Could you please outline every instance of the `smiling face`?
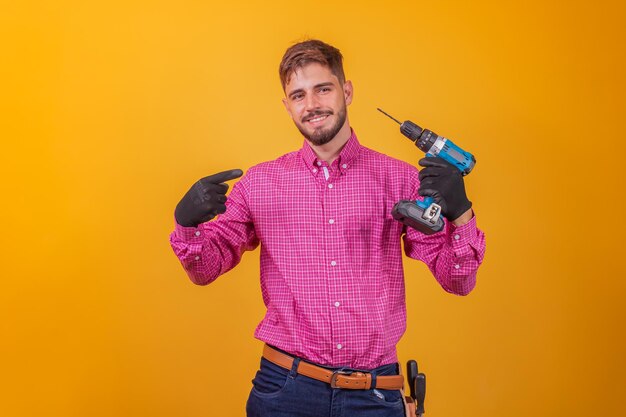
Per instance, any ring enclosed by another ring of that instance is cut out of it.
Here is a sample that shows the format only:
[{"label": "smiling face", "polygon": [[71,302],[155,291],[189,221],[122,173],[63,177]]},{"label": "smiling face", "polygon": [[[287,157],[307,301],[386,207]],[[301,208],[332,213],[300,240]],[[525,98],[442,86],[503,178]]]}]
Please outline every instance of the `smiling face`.
[{"label": "smiling face", "polygon": [[319,146],[327,143],[334,139],[342,129],[349,129],[347,117],[347,105],[351,104],[352,98],[352,85],[350,81],[341,84],[338,78],[326,66],[313,62],[297,69],[293,72],[285,85],[285,96],[283,103],[298,129],[311,144]]}]

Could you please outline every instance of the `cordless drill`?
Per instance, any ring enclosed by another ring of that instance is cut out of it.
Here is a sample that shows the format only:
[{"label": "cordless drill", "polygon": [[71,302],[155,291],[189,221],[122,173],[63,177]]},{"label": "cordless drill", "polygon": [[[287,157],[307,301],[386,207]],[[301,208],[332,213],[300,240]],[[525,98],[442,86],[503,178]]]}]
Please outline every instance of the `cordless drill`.
[{"label": "cordless drill", "polygon": [[[424,129],[412,122],[407,120],[402,123],[379,108],[378,110],[399,124],[401,133],[411,140],[421,151],[425,152],[427,157],[440,157],[458,168],[464,176],[470,173],[476,162],[474,156],[460,148],[447,138],[440,136],[428,129]],[[395,204],[392,210],[393,218],[425,234],[429,235],[441,231],[445,225],[441,216],[441,207],[435,203],[433,197],[426,197],[422,200],[402,200]]]}]

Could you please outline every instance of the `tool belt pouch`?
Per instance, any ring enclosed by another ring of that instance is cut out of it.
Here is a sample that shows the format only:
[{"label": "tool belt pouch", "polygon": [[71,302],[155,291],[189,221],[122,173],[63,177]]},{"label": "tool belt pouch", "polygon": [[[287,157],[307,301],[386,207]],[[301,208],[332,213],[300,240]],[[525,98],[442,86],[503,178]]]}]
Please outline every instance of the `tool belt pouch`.
[{"label": "tool belt pouch", "polygon": [[416,406],[415,402],[413,398],[409,396],[403,396],[405,405],[406,417],[415,417],[416,415]]}]

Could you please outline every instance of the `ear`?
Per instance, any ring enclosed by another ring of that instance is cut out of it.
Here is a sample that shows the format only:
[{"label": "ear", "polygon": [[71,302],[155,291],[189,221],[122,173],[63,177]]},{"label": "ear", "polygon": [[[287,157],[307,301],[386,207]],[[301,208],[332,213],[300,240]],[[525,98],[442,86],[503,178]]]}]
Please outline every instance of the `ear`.
[{"label": "ear", "polygon": [[283,98],[282,101],[283,104],[286,110],[292,119],[293,119],[293,114],[292,116],[291,110],[289,106],[287,98]]},{"label": "ear", "polygon": [[343,90],[346,105],[350,105],[352,101],[353,97],[353,87],[352,82],[348,80],[344,83]]}]

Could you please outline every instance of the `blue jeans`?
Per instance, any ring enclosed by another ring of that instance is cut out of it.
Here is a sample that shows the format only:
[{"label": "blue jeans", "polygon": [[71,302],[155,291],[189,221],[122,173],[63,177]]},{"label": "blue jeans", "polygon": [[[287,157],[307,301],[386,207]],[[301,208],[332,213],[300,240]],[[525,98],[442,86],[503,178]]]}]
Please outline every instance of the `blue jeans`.
[{"label": "blue jeans", "polygon": [[[380,389],[356,390],[333,388],[328,384],[297,373],[296,369],[299,362],[298,357],[294,361],[294,365],[290,371],[261,358],[260,368],[252,382],[253,386],[246,405],[247,417],[401,417],[405,416],[404,405],[401,390],[386,390]],[[398,375],[398,364],[389,364],[369,371],[375,376],[384,375]],[[332,370],[354,370],[350,368],[328,368]]]}]

